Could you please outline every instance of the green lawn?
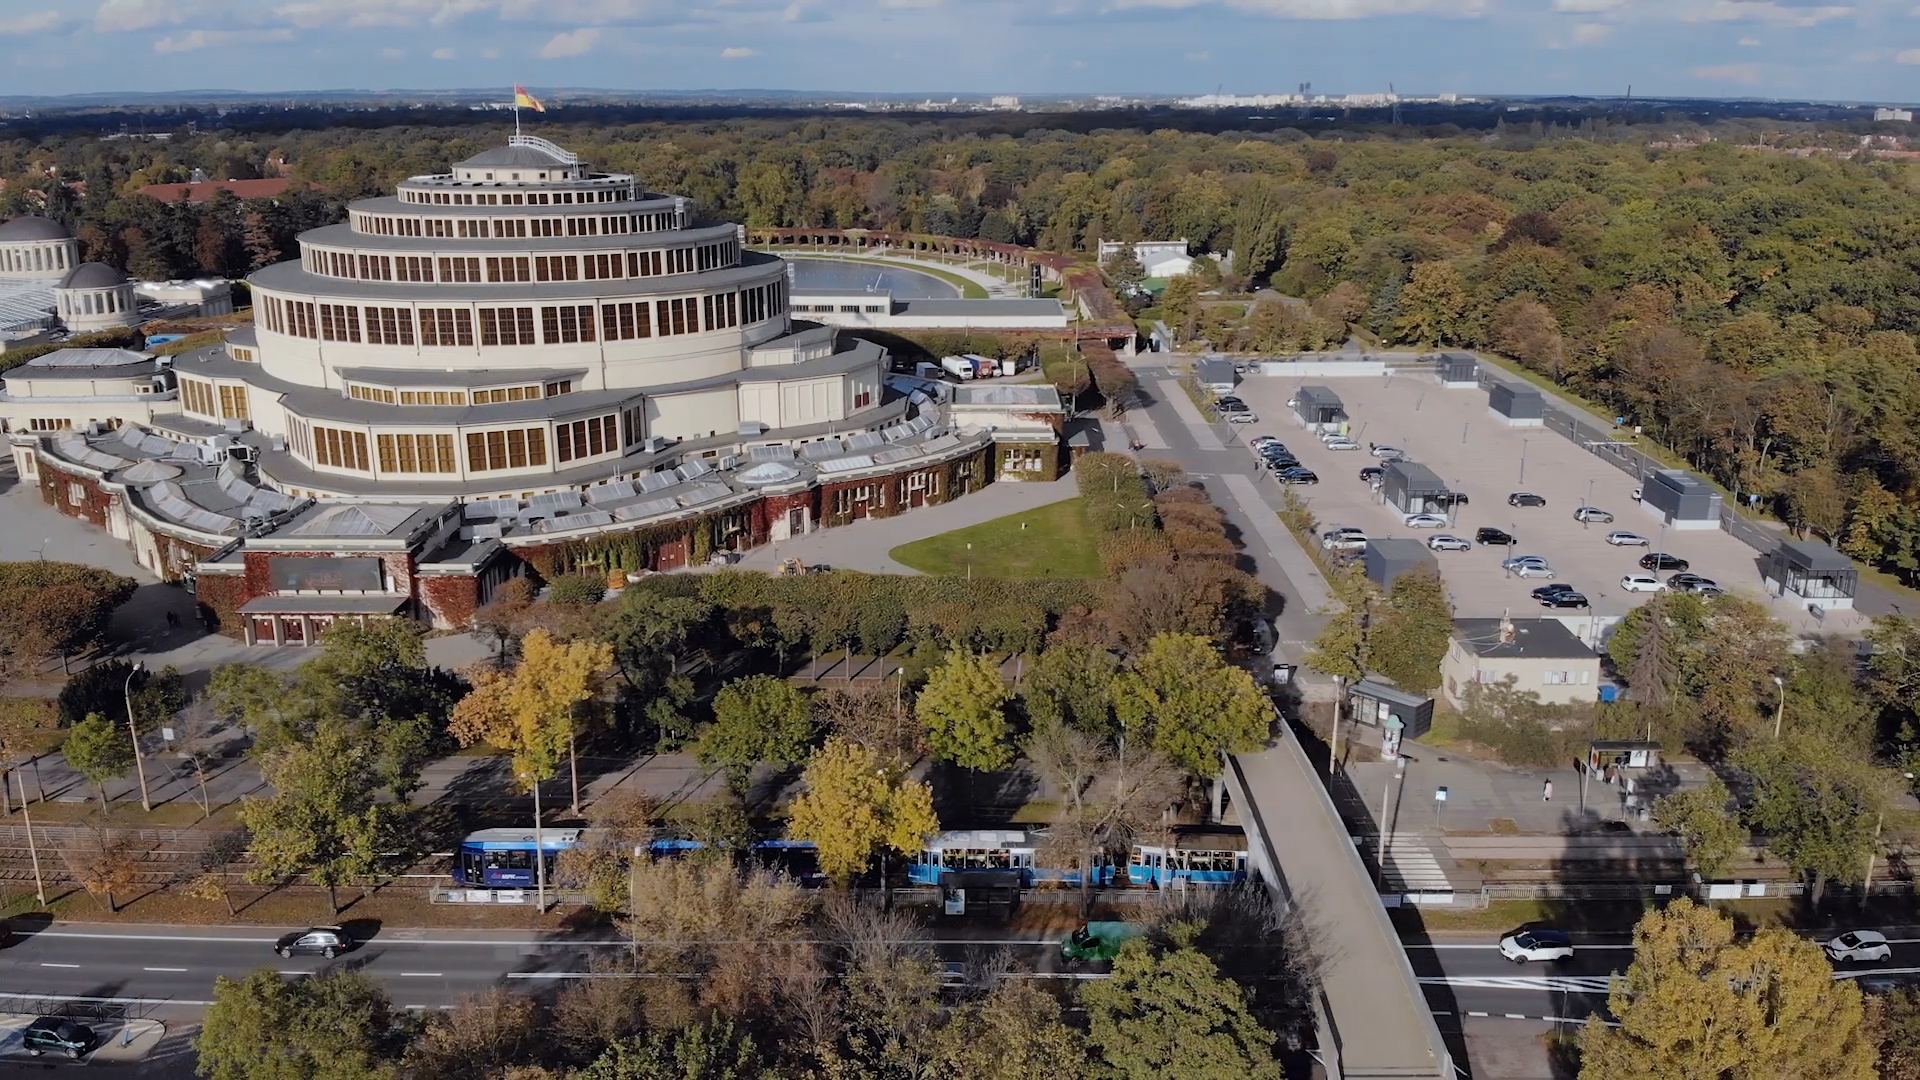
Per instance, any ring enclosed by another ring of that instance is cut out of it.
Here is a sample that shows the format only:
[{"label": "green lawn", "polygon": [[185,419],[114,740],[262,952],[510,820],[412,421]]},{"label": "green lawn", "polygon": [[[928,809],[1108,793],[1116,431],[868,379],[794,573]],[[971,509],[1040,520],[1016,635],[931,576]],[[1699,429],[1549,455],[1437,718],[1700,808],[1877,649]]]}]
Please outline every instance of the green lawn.
[{"label": "green lawn", "polygon": [[967,574],[995,578],[1096,578],[1102,572],[1082,499],[1072,499],[895,547],[889,554],[894,561],[927,574]]}]

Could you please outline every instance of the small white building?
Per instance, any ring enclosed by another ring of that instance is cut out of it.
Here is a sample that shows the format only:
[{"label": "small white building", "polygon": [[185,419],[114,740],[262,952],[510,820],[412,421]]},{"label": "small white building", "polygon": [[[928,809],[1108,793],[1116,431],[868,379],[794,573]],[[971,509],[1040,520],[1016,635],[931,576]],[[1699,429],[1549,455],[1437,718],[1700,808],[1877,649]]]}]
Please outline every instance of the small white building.
[{"label": "small white building", "polygon": [[1911,122],[1913,118],[1913,112],[1907,109],[1883,107],[1875,109],[1874,118],[1876,122],[1892,121],[1897,122]]},{"label": "small white building", "polygon": [[1512,677],[1516,691],[1535,693],[1542,704],[1582,704],[1597,701],[1600,678],[1600,655],[1574,635],[1562,621],[1550,618],[1457,618],[1441,668],[1443,694],[1457,709],[1464,706],[1468,689],[1474,684],[1498,684]]},{"label": "small white building", "polygon": [[[126,349],[99,348],[91,349],[63,349],[31,359],[0,376],[0,404],[11,432],[84,431],[93,424],[116,428],[123,421],[150,423],[155,412],[169,413],[176,410],[177,392],[169,359]],[[23,476],[33,474],[31,446],[14,449]]]},{"label": "small white building", "polygon": [[995,446],[996,479],[1003,481],[1058,479],[1066,465],[1061,455],[1061,437],[1066,412],[1056,387],[1042,383],[992,383],[966,383],[952,387],[948,413],[956,430],[963,433],[990,432]]},{"label": "small white building", "polygon": [[232,313],[234,309],[230,283],[225,280],[208,278],[192,280],[170,280],[162,282],[139,282],[134,289],[140,301],[161,305],[165,309],[156,315],[166,317],[220,316]]},{"label": "small white building", "polygon": [[74,333],[86,333],[139,325],[141,318],[133,283],[120,271],[103,263],[89,262],[75,267],[64,276],[54,290],[56,312],[61,322]]},{"label": "small white building", "polygon": [[[1188,253],[1188,241],[1184,238],[1171,241],[1135,241],[1131,245],[1148,278],[1169,278],[1183,275],[1191,271],[1196,259]],[[1098,258],[1103,267],[1109,258],[1128,246],[1128,242],[1101,240],[1098,249]]]},{"label": "small white building", "polygon": [[1072,322],[1066,309],[1058,299],[1016,299],[1012,298],[895,300],[888,292],[853,292],[841,293],[797,291],[791,294],[791,311],[797,317],[837,327],[897,329],[1008,329],[1037,330],[1067,328]]}]

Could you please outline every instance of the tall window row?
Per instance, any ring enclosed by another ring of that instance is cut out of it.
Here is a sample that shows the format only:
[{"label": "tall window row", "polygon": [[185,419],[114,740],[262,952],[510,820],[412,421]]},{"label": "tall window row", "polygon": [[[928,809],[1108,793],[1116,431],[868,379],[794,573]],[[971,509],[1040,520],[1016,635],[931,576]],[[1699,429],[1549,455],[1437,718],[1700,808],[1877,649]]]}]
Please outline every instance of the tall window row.
[{"label": "tall window row", "polygon": [[248,392],[245,386],[234,384],[214,384],[198,379],[183,378],[178,381],[182,403],[186,411],[199,415],[221,419],[251,419]]},{"label": "tall window row", "polygon": [[604,416],[554,425],[556,461],[562,463],[618,451],[623,448],[619,440],[617,413]]},{"label": "tall window row", "polygon": [[626,279],[699,272],[738,265],[742,251],[737,238],[683,248],[550,256],[454,257],[376,255],[302,246],[302,267],[314,275],[344,279],[433,283],[502,283]]},{"label": "tall window row", "polygon": [[517,205],[590,204],[608,202],[629,201],[636,197],[637,188],[629,182],[611,186],[604,186],[589,190],[544,191],[536,192],[474,192],[401,189],[400,197],[403,202],[443,205]]},{"label": "tall window row", "polygon": [[784,281],[737,292],[649,301],[477,308],[479,331],[476,339],[474,309],[367,306],[303,303],[264,295],[265,326],[275,332],[327,341],[429,347],[515,346],[630,340],[708,332],[761,322],[787,311]]},{"label": "tall window row", "polygon": [[351,214],[353,232],[369,235],[430,238],[491,239],[526,237],[589,237],[667,231],[680,227],[679,215],[674,212],[643,214],[605,214],[589,216],[489,218],[485,217],[427,218],[358,213]]},{"label": "tall window row", "polygon": [[459,468],[455,457],[454,440],[452,434],[380,434],[376,438],[380,470],[384,473],[456,473]]}]

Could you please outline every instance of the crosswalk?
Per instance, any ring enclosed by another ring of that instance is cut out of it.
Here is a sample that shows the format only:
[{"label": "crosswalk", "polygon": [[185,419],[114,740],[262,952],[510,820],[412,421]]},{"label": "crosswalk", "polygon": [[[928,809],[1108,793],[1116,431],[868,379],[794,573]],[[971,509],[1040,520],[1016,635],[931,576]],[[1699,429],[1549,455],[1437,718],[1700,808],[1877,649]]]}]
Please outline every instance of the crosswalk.
[{"label": "crosswalk", "polygon": [[1417,982],[1423,985],[1442,985],[1460,989],[1543,991],[1601,994],[1609,993],[1616,977],[1608,975],[1568,976],[1545,975],[1539,976],[1454,976],[1418,977]]},{"label": "crosswalk", "polygon": [[1383,872],[1384,883],[1390,890],[1398,892],[1451,892],[1453,885],[1428,845],[1420,835],[1396,833],[1388,844]]}]

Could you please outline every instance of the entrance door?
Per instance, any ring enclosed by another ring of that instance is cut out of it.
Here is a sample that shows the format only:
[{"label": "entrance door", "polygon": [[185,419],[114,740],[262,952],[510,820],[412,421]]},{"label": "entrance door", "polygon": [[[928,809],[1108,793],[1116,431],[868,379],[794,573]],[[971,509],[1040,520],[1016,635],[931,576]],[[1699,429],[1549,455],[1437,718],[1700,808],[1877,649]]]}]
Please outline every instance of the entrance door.
[{"label": "entrance door", "polygon": [[788,533],[790,537],[796,537],[804,535],[806,529],[807,515],[805,508],[793,508],[788,511]]}]

